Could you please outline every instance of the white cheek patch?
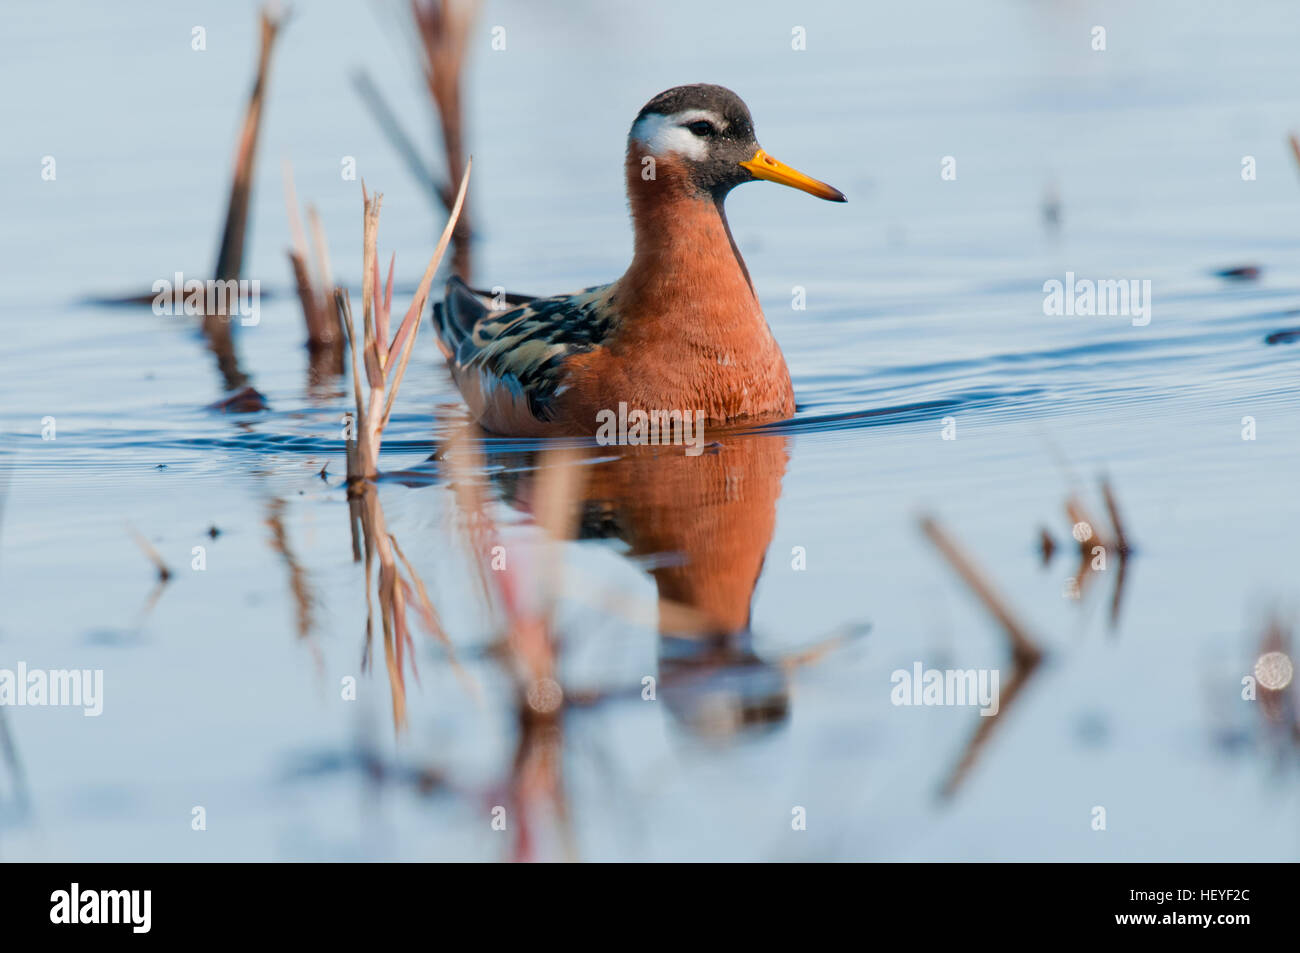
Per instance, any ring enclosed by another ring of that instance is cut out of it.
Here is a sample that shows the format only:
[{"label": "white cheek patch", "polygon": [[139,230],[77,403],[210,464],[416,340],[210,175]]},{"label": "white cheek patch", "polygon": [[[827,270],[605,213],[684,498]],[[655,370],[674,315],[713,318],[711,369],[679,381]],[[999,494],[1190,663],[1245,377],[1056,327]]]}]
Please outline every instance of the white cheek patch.
[{"label": "white cheek patch", "polygon": [[708,121],[721,131],[726,125],[717,114],[707,110],[688,110],[669,115],[649,113],[635,123],[630,134],[630,139],[641,144],[651,155],[662,156],[673,152],[694,160],[704,160],[708,154],[708,144],[706,140],[697,136],[684,126],[689,123],[701,120]]}]

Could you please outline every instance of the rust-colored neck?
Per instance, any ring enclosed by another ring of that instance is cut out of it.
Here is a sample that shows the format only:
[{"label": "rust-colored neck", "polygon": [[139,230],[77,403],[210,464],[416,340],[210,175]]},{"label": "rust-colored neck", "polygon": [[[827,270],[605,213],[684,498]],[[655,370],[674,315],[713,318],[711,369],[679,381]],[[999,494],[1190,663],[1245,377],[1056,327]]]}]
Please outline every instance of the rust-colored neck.
[{"label": "rust-colored neck", "polygon": [[691,183],[684,163],[672,156],[653,157],[653,166],[642,161],[645,157],[634,143],[629,149],[626,164],[628,191],[635,234],[634,259],[621,283],[631,294],[627,296],[646,312],[675,315],[675,324],[687,333],[694,327],[728,330],[763,318],[747,269],[731,235],[720,200],[699,192]]}]

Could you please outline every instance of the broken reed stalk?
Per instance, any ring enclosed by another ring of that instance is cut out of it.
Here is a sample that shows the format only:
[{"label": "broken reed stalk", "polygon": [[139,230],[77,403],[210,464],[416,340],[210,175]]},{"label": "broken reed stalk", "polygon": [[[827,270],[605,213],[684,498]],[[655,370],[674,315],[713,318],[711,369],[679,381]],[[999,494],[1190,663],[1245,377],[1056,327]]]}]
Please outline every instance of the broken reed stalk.
[{"label": "broken reed stalk", "polygon": [[214,273],[218,280],[238,278],[242,264],[243,250],[255,164],[255,156],[269,75],[270,61],[274,43],[284,18],[275,16],[268,5],[260,11],[260,48],[258,66],[235,156],[234,173],[226,220]]},{"label": "broken reed stalk", "polygon": [[[439,180],[424,161],[414,143],[372,79],[364,70],[353,73],[353,86],[385,136],[432,199],[449,212],[455,203],[453,186],[462,176],[468,164],[463,128],[462,79],[469,34],[477,14],[479,0],[409,0],[410,14],[415,27],[417,53],[423,77],[438,119],[447,173],[446,180]],[[451,270],[462,279],[470,280],[472,228],[468,211],[463,211],[456,226]]]},{"label": "broken reed stalk", "polygon": [[[467,164],[448,220],[411,303],[395,334],[389,339],[395,258],[390,263],[387,281],[381,296],[377,258],[377,231],[382,195],[369,196],[363,187],[365,210],[363,229],[363,333],[359,355],[349,296],[344,288],[335,289],[335,302],[352,363],[354,383],[356,442],[354,452],[349,443],[348,482],[351,490],[360,481],[374,479],[378,474],[378,461],[383,431],[387,424],[412,351],[433,278],[449,243],[462,209],[471,171]],[[366,393],[363,401],[360,372],[363,367],[367,382]]]},{"label": "broken reed stalk", "polygon": [[[240,277],[255,163],[256,149],[268,82],[271,54],[284,17],[274,15],[270,4],[260,11],[260,48],[257,72],[235,153],[234,171],[226,218],[213,276],[218,281],[236,280]],[[233,343],[230,315],[204,314],[203,331],[216,358],[227,389],[233,390],[247,385],[248,379],[239,366]]]},{"label": "broken reed stalk", "polygon": [[1007,604],[996,592],[974,563],[940,527],[933,518],[926,516],[921,519],[921,529],[1002,626],[1010,642],[1013,662],[1011,677],[1000,692],[998,712],[989,717],[980,717],[978,726],[960,757],[941,786],[939,795],[947,800],[954,794],[975,763],[984,745],[1043,659],[1044,652],[1012,614]]},{"label": "broken reed stalk", "polygon": [[477,13],[478,3],[474,0],[411,0],[411,13],[417,28],[424,57],[422,66],[427,87],[438,113],[445,151],[449,166],[449,181],[443,192],[444,203],[449,205],[451,198],[449,183],[465,165],[462,114],[462,93],[461,82],[469,33]]},{"label": "broken reed stalk", "polygon": [[292,244],[288,253],[307,329],[307,345],[310,356],[310,374],[313,384],[339,375],[344,371],[343,350],[343,336],[338,324],[330,294],[330,277],[327,246],[315,208],[309,204],[306,214],[312,227],[312,255],[308,251],[307,239],[300,220],[291,164],[286,160],[284,164],[285,194]]},{"label": "broken reed stalk", "polygon": [[[411,0],[411,12],[417,28],[422,49],[424,78],[438,115],[447,167],[447,179],[439,193],[446,208],[452,206],[451,184],[461,178],[468,162],[463,131],[462,79],[469,34],[478,11],[478,0]],[[470,217],[466,212],[457,225],[452,267],[457,275],[468,280],[471,268],[470,249],[471,230]]]}]

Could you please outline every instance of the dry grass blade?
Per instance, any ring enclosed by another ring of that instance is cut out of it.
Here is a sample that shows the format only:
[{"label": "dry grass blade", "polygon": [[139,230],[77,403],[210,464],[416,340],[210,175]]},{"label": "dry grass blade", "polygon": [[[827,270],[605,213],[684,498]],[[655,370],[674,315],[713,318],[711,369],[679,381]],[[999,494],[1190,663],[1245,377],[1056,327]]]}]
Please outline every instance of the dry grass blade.
[{"label": "dry grass blade", "polygon": [[[403,348],[401,360],[392,381],[392,392],[383,414],[381,427],[387,423],[391,410],[392,402],[400,385],[414,340],[417,333],[424,307],[431,289],[434,276],[450,242],[464,207],[472,164],[470,159],[466,164],[448,219],[434,252],[430,259],[412,302],[394,339],[393,346],[397,347],[399,342],[409,337]],[[391,278],[389,292],[391,297]]]},{"label": "dry grass blade", "polygon": [[454,648],[443,627],[422,580],[406,558],[395,537],[390,535],[390,542],[397,557],[401,563],[413,585],[414,593],[418,598],[417,607],[429,633],[443,645],[449,654],[454,660]]},{"label": "dry grass blade", "polygon": [[410,583],[403,583],[408,595],[408,601],[415,603],[418,612],[428,632],[443,645],[454,672],[462,685],[472,697],[481,701],[482,693],[477,683],[458,661],[453,644],[443,628],[438,614],[429,596],[423,581],[405,556],[395,538],[390,535],[390,541]]}]

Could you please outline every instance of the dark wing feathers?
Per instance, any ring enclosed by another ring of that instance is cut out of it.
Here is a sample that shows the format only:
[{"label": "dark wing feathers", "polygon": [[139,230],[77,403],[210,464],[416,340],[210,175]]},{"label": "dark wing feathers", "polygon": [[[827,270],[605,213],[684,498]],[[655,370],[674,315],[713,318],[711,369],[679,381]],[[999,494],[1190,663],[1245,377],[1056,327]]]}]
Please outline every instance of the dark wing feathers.
[{"label": "dark wing feathers", "polygon": [[564,365],[572,356],[600,347],[617,326],[617,315],[611,303],[610,285],[597,286],[572,295],[520,300],[519,295],[504,298],[513,307],[493,312],[491,296],[475,291],[454,276],[448,283],[444,301],[434,305],[434,320],[443,350],[459,383],[463,375],[476,371],[480,376],[478,384],[485,396],[504,388],[512,398],[526,398],[529,410],[539,422],[552,419],[551,401],[563,391]]}]

